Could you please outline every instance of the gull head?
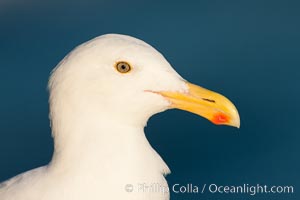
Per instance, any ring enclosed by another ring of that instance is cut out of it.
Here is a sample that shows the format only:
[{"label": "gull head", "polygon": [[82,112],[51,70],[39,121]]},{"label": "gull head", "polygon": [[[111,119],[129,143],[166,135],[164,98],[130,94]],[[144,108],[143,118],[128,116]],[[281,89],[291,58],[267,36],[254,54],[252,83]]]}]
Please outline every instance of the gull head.
[{"label": "gull head", "polygon": [[240,121],[237,110],[233,104],[228,99],[221,95],[190,83],[181,77],[161,54],[150,45],[138,39],[129,36],[114,34],[108,34],[96,38],[79,46],[66,56],[53,71],[49,81],[50,99],[50,116],[52,119],[52,123],[63,123],[63,118],[67,118],[74,123],[81,123],[83,119],[95,120],[95,123],[106,118],[115,122],[129,124],[140,124],[144,125],[152,115],[163,111],[167,109],[175,108],[191,112],[201,116],[209,120],[215,124],[221,124],[239,127]]}]

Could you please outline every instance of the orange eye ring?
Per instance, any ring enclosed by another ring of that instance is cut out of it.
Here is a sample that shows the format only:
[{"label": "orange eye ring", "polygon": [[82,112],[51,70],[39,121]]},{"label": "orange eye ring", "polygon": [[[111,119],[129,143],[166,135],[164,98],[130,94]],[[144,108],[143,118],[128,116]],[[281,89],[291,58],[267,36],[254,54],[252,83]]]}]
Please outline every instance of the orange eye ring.
[{"label": "orange eye ring", "polygon": [[124,61],[119,61],[121,62],[117,62],[115,66],[116,70],[119,72],[124,74],[130,72],[132,68],[129,63],[128,63]]}]

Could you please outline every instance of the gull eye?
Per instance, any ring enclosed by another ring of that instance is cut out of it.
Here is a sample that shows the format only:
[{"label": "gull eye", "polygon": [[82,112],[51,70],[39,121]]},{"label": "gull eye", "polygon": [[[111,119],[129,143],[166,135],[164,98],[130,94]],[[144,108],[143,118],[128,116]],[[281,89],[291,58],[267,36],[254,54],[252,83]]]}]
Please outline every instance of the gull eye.
[{"label": "gull eye", "polygon": [[131,67],[129,63],[123,61],[119,61],[121,62],[116,63],[115,68],[116,68],[118,72],[122,73],[126,73],[130,72],[132,68]]}]

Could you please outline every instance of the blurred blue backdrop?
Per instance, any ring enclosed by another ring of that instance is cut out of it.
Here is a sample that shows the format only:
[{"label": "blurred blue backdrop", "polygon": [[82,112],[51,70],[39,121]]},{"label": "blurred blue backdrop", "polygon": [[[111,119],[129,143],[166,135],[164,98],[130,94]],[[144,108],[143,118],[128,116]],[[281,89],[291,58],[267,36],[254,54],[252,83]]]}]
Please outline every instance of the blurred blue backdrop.
[{"label": "blurred blue backdrop", "polygon": [[[241,117],[241,129],[215,126],[206,120],[186,112],[174,110],[159,114],[151,118],[146,129],[147,137],[172,170],[172,174],[167,177],[170,184],[179,183],[184,185],[190,183],[197,185],[215,183],[221,185],[261,184],[294,186],[295,194],[258,194],[250,199],[300,199],[298,191],[300,184],[300,131],[299,122],[300,104],[300,2],[291,0],[213,1],[209,0],[197,1],[120,1],[69,1],[1,0],[0,5],[0,89],[1,93],[0,106],[0,182],[19,173],[48,163],[53,150],[48,118],[48,94],[46,88],[48,77],[51,70],[65,55],[77,45],[99,35],[107,33],[120,33],[135,36],[149,43],[162,52],[177,71],[189,81],[219,92],[231,99],[239,110]],[[171,199],[249,199],[250,195],[177,194],[171,193]]]}]

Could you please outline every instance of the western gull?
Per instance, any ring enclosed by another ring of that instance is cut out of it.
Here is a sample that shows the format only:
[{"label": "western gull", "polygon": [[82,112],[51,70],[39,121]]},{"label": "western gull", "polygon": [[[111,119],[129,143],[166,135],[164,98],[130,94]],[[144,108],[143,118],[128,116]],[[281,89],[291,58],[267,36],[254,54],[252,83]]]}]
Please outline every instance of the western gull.
[{"label": "western gull", "polygon": [[[239,127],[240,123],[239,115],[236,108],[228,99],[221,95],[190,83],[185,80],[176,72],[162,55],[150,45],[138,39],[129,36],[116,34],[107,34],[95,38],[77,47],[62,60],[52,72],[48,83],[49,93],[50,117],[52,133],[54,140],[54,153],[51,162],[46,166],[40,167],[21,174],[4,182],[0,186],[0,200],[118,200],[165,200],[169,198],[168,186],[164,176],[170,172],[168,167],[147,141],[144,132],[144,128],[148,119],[155,114],[173,108],[185,110],[199,115],[217,124]],[[155,184],[155,188],[149,189]]]}]

